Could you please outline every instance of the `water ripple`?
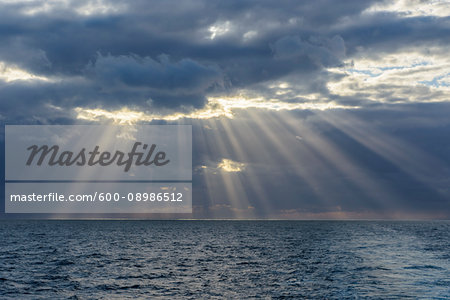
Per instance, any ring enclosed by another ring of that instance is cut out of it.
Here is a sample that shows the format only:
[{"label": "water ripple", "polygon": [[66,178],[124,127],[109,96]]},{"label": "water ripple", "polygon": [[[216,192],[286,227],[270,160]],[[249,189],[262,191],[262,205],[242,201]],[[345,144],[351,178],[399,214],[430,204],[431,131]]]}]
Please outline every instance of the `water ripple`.
[{"label": "water ripple", "polygon": [[277,221],[0,221],[0,236],[2,243],[0,250],[0,299],[88,299],[185,298],[189,299],[208,298],[257,298],[380,299],[450,299],[450,221],[411,222]]}]

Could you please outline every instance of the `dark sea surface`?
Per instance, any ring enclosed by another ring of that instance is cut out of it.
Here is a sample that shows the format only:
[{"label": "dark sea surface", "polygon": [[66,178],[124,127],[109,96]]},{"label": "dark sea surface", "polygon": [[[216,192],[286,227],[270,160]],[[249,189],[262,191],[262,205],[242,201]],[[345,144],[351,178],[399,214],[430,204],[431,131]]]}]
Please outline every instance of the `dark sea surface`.
[{"label": "dark sea surface", "polygon": [[450,299],[450,221],[217,221],[0,221],[0,299],[110,299],[165,298],[173,299],[226,298],[243,299],[252,298],[335,299]]}]

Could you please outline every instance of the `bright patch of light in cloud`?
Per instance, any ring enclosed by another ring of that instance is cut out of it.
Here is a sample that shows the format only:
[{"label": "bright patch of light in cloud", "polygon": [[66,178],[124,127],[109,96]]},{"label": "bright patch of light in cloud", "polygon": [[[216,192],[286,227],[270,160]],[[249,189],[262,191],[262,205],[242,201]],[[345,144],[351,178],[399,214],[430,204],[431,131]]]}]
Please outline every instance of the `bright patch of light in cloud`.
[{"label": "bright patch of light in cloud", "polygon": [[115,123],[120,124],[132,124],[140,120],[145,121],[146,117],[143,112],[129,110],[128,108],[124,108],[120,110],[109,111],[101,109],[83,109],[79,107],[74,109],[77,114],[77,119],[95,121],[93,120],[99,121],[103,119],[111,120]]},{"label": "bright patch of light in cloud", "polygon": [[231,22],[229,21],[224,21],[226,22],[222,22],[216,23],[216,24],[209,27],[208,30],[210,34],[209,39],[213,40],[214,39],[220,36],[224,35],[230,31],[231,27]]},{"label": "bright patch of light in cloud", "polygon": [[20,1],[17,3],[27,3],[27,4],[21,11],[23,14],[31,16],[38,14],[46,14],[51,13],[56,10],[66,9],[71,1],[65,0],[50,0],[48,1],[37,2],[31,1]]},{"label": "bright patch of light in cloud", "polygon": [[5,82],[10,82],[18,80],[27,80],[25,81],[34,80],[47,81],[51,81],[49,78],[42,76],[35,75],[17,67],[0,61],[0,80],[7,81]]},{"label": "bright patch of light in cloud", "polygon": [[234,173],[243,171],[245,168],[245,164],[243,163],[233,161],[229,159],[222,159],[222,160],[217,166],[217,168],[222,170],[226,172],[229,172]]},{"label": "bright patch of light in cloud", "polygon": [[72,11],[79,15],[87,16],[94,15],[102,15],[119,13],[124,11],[126,7],[124,3],[108,3],[108,1],[102,0],[79,1],[61,0],[47,0],[43,1],[25,0],[0,0],[0,3],[10,4],[14,5],[21,4],[25,4],[21,9],[21,13],[29,16],[33,16],[39,14],[50,14],[59,11]]},{"label": "bright patch of light in cloud", "polygon": [[365,13],[390,12],[394,12],[408,17],[425,16],[431,16],[446,17],[450,15],[450,1],[446,0],[435,0],[429,1],[411,0],[407,0],[393,1],[389,0],[381,3],[377,3],[372,6],[365,11]]},{"label": "bright patch of light in cloud", "polygon": [[229,159],[223,158],[221,161],[215,164],[206,165],[202,165],[196,168],[195,167],[195,171],[200,172],[206,172],[209,174],[217,175],[220,172],[232,173],[236,173],[244,171],[246,167],[246,164]]},{"label": "bright patch of light in cloud", "polygon": [[352,59],[352,68],[330,68],[329,71],[335,74],[344,75],[342,79],[328,82],[327,86],[332,93],[341,96],[363,96],[367,99],[380,102],[432,102],[449,101],[448,96],[450,89],[449,83],[450,65],[450,61],[446,55],[438,54],[430,54],[426,56],[418,52],[400,52],[393,54],[383,55],[381,60],[380,57],[369,58],[365,57]]},{"label": "bright patch of light in cloud", "polygon": [[123,11],[126,7],[124,3],[107,3],[106,1],[100,0],[95,0],[93,1],[89,1],[82,5],[76,8],[75,10],[78,14],[87,16],[92,15],[100,15],[113,14],[118,13]]},{"label": "bright patch of light in cloud", "polygon": [[77,119],[92,121],[111,121],[118,124],[133,124],[137,122],[148,122],[154,120],[159,120],[174,121],[185,118],[194,119],[207,119],[223,117],[230,118],[234,118],[234,110],[243,109],[262,109],[274,111],[289,110],[316,110],[339,109],[354,109],[359,107],[341,105],[331,102],[323,102],[315,101],[300,103],[282,102],[274,99],[254,98],[231,97],[227,98],[209,98],[207,105],[203,108],[184,113],[183,112],[167,113],[146,113],[139,111],[135,111],[125,107],[119,110],[110,111],[103,109],[91,109],[79,107],[75,108]]},{"label": "bright patch of light in cloud", "polygon": [[254,38],[258,35],[257,31],[254,31],[253,30],[246,32],[243,36],[243,40],[246,41],[248,41]]}]

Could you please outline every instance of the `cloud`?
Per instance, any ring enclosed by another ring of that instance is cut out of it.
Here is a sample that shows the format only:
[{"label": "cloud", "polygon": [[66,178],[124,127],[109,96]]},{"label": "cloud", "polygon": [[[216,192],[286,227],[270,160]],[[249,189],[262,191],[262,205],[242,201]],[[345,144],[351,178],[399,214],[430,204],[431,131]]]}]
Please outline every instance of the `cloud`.
[{"label": "cloud", "polygon": [[[273,102],[295,103],[312,106],[329,102],[331,106],[370,107],[376,104],[406,102],[447,101],[448,73],[447,51],[450,33],[446,16],[438,2],[412,2],[410,8],[405,1],[348,1],[336,5],[335,1],[284,1],[275,4],[270,1],[261,1],[257,6],[251,1],[229,1],[222,3],[207,1],[184,2],[166,1],[137,1],[125,4],[117,1],[4,1],[0,2],[0,61],[11,71],[4,71],[0,85],[0,107],[9,108],[8,100],[30,110],[7,110],[8,118],[51,120],[63,117],[76,121],[78,113],[75,109],[115,111],[125,108],[142,112],[146,115],[185,114],[210,107],[216,98],[229,99],[241,94],[248,98],[262,98],[271,109]],[[47,80],[29,82],[14,80],[11,70],[20,70],[22,78]],[[62,111],[48,111],[43,107],[61,107]],[[414,65],[418,62],[427,62],[426,66]],[[408,57],[408,62],[401,62],[401,57]],[[286,89],[279,86],[283,83],[287,83]]]},{"label": "cloud", "polygon": [[358,97],[369,100],[374,103],[444,102],[449,100],[448,96],[450,89],[448,82],[450,75],[450,62],[446,54],[440,53],[440,49],[430,49],[426,47],[416,47],[414,51],[408,50],[373,56],[359,55],[354,57],[350,67],[330,69],[329,71],[343,76],[328,81],[327,86],[331,93],[342,98],[349,97]]},{"label": "cloud", "polygon": [[212,174],[217,175],[219,171],[220,172],[231,173],[237,173],[245,171],[246,167],[246,164],[241,162],[235,161],[231,159],[226,158],[222,158],[217,162],[211,162],[206,165],[201,165],[197,167],[195,171],[198,173],[205,173],[209,175]]},{"label": "cloud", "polygon": [[205,100],[204,96],[207,90],[219,86],[223,86],[223,77],[219,68],[211,65],[204,65],[190,59],[183,59],[177,62],[171,62],[168,56],[164,55],[159,56],[159,60],[156,61],[149,57],[142,58],[137,56],[119,56],[115,57],[110,55],[106,56],[98,55],[97,59],[88,70],[89,73],[93,72],[94,80],[100,83],[104,91],[111,91],[133,89],[146,89],[148,97],[154,105],[173,106],[183,104],[187,105],[200,106],[204,104]]},{"label": "cloud", "polygon": [[8,64],[5,63],[0,61],[0,80],[2,80],[8,83],[9,82],[20,80],[25,81],[33,81],[37,80],[47,81],[52,80],[44,76],[41,76],[30,73],[16,66]]},{"label": "cloud", "polygon": [[423,16],[432,16],[445,17],[450,14],[450,9],[447,1],[443,0],[433,1],[409,0],[402,0],[398,1],[384,1],[377,3],[365,10],[366,13],[385,12],[395,12],[403,15],[408,17]]},{"label": "cloud", "polygon": [[226,172],[234,173],[243,171],[245,168],[245,164],[243,163],[233,161],[229,159],[222,159],[222,160],[217,166],[217,168]]},{"label": "cloud", "polygon": [[344,40],[339,36],[337,35],[330,39],[312,36],[306,42],[297,36],[290,36],[284,37],[276,41],[273,47],[275,58],[280,59],[294,60],[301,57],[305,56],[309,58],[319,65],[327,67],[338,66],[341,64],[341,60],[345,57],[345,45]]}]

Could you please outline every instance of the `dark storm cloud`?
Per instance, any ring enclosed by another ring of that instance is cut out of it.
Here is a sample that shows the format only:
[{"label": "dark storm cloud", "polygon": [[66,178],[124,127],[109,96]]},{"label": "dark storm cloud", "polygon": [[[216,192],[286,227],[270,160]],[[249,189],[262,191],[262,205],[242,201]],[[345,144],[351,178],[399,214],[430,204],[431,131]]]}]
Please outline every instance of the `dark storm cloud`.
[{"label": "dark storm cloud", "polygon": [[133,55],[116,57],[99,55],[93,63],[88,65],[83,72],[84,76],[55,81],[15,81],[8,83],[0,83],[0,96],[5,101],[0,101],[0,107],[3,117],[10,121],[11,115],[17,121],[35,121],[45,116],[50,121],[57,117],[73,118],[74,114],[64,108],[85,107],[97,107],[120,108],[125,105],[139,107],[157,106],[173,107],[184,105],[196,107],[202,106],[206,100],[204,95],[209,90],[223,86],[223,75],[217,67],[212,65],[203,65],[190,59],[173,62],[166,56],[160,56],[158,62],[148,57],[142,58]]},{"label": "dark storm cloud", "polygon": [[94,80],[99,82],[104,89],[123,89],[148,88],[152,99],[155,104],[171,106],[171,101],[177,104],[181,104],[188,99],[197,99],[199,102],[190,103],[196,106],[203,103],[203,96],[207,90],[214,87],[223,85],[223,80],[221,72],[217,67],[204,65],[190,59],[183,59],[178,62],[171,62],[168,57],[163,55],[156,61],[148,57],[142,58],[134,56],[120,56],[116,57],[99,55],[95,62],[89,71],[93,73]]},{"label": "dark storm cloud", "polygon": [[331,67],[341,65],[341,59],[345,57],[345,47],[344,40],[339,36],[335,36],[331,39],[312,37],[307,41],[302,40],[299,36],[287,36],[276,41],[273,47],[275,58],[282,60],[286,59],[289,60],[293,60],[304,56],[308,57],[314,62],[320,66]]},{"label": "dark storm cloud", "polygon": [[339,31],[346,43],[350,55],[360,47],[364,47],[367,52],[382,52],[386,53],[401,49],[407,49],[412,50],[420,46],[440,46],[447,45],[450,41],[450,28],[449,23],[450,17],[437,17],[423,16],[404,18],[400,18],[394,14],[385,14],[381,13],[358,18],[346,27]]}]

